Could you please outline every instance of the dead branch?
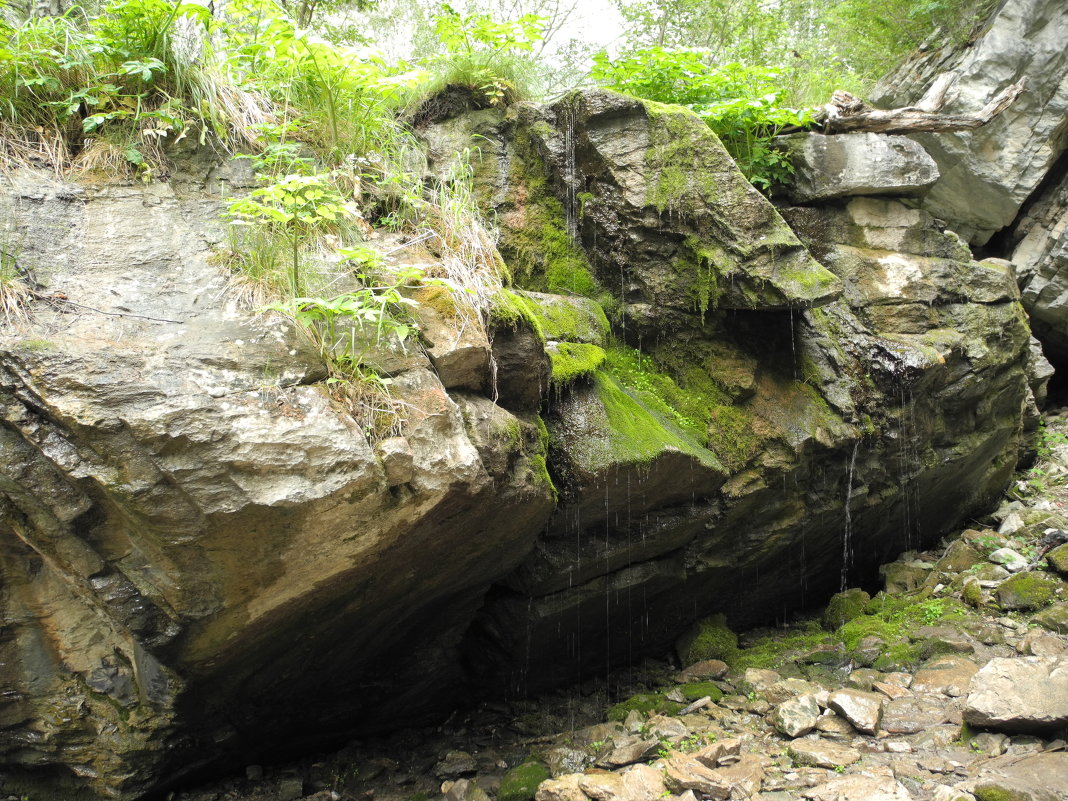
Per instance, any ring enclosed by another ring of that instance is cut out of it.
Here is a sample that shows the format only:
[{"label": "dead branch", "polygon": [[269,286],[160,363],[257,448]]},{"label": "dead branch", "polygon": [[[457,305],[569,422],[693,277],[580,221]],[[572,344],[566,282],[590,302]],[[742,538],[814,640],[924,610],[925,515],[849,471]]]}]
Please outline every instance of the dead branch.
[{"label": "dead branch", "polygon": [[890,134],[908,134],[922,132],[949,132],[975,129],[987,124],[1014,102],[1025,89],[1025,77],[1002,91],[976,114],[946,114],[920,107],[907,107],[889,110],[879,110],[864,106],[858,111],[854,112],[835,103],[824,106],[816,116],[817,123],[823,125],[825,133],[831,134],[863,131]]}]

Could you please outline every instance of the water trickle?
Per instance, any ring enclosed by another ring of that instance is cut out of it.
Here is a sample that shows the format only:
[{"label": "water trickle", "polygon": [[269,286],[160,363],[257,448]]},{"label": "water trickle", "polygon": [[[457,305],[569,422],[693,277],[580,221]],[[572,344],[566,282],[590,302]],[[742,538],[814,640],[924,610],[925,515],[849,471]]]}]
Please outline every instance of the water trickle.
[{"label": "water trickle", "polygon": [[844,591],[848,586],[848,574],[852,559],[852,545],[851,541],[852,535],[851,502],[853,490],[853,482],[856,460],[860,443],[859,438],[854,445],[848,469],[847,492],[845,503],[845,519],[843,537],[843,547],[840,590]]}]

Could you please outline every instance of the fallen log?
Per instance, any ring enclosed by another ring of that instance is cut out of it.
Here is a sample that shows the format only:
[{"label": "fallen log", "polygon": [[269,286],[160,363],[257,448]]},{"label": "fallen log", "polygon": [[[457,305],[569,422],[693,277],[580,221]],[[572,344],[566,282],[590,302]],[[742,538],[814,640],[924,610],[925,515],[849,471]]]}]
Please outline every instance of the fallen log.
[{"label": "fallen log", "polygon": [[[1025,77],[1000,92],[976,114],[949,114],[938,111],[929,100],[921,106],[912,106],[888,110],[874,109],[862,103],[847,92],[835,92],[832,102],[822,107],[815,116],[816,124],[822,126],[825,134],[857,132],[869,132],[891,134],[909,134],[923,132],[949,132],[976,129],[988,123],[1012,104],[1025,91]],[[937,107],[941,107],[945,94],[944,88],[937,96]],[[783,132],[803,130],[797,126]]]}]

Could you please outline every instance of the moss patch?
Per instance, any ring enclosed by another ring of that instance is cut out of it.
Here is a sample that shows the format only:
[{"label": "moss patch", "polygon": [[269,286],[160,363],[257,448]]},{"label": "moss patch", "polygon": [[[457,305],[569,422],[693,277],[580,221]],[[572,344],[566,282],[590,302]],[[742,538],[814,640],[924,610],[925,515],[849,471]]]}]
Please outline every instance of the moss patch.
[{"label": "moss patch", "polygon": [[836,594],[831,598],[822,616],[822,623],[825,628],[832,631],[863,614],[871,599],[868,593],[860,589],[854,588]]},{"label": "moss patch", "polygon": [[612,721],[624,721],[631,711],[636,711],[644,715],[648,715],[654,712],[667,715],[675,715],[683,708],[681,704],[668,700],[663,693],[643,693],[632,696],[624,701],[613,706],[607,711],[607,720]]},{"label": "moss patch", "polygon": [[677,689],[687,701],[692,702],[707,696],[714,702],[718,702],[723,696],[722,690],[714,683],[710,681],[696,682],[680,685]]},{"label": "moss patch", "polygon": [[701,446],[697,441],[671,422],[666,416],[658,416],[653,409],[628,394],[613,377],[601,370],[593,372],[594,388],[604,411],[604,436],[587,438],[584,442],[576,443],[573,452],[580,457],[586,469],[596,471],[614,465],[644,463],[668,450],[675,450],[693,457],[704,465],[722,473],[723,467],[714,454]]},{"label": "moss patch", "polygon": [[833,636],[821,628],[817,621],[808,621],[783,630],[777,629],[755,639],[741,651],[734,666],[739,669],[748,668],[757,668],[776,669],[786,663],[795,662],[799,654],[812,652],[821,646],[832,643]]},{"label": "moss patch", "polygon": [[688,635],[680,642],[680,656],[683,664],[688,665],[698,662],[713,659],[721,660],[732,666],[739,656],[738,636],[727,626],[724,615],[716,615],[698,622]]},{"label": "moss patch", "polygon": [[1063,596],[1065,584],[1060,580],[1046,573],[1034,572],[1023,572],[1015,575],[1004,581],[996,590],[997,601],[1003,610],[1036,610],[1046,607]]},{"label": "moss patch", "polygon": [[942,621],[960,620],[969,616],[969,611],[962,603],[953,599],[932,599],[919,596],[891,596],[880,593],[868,605],[864,614],[846,623],[838,629],[836,635],[850,651],[855,650],[864,637],[875,636],[888,645],[872,667],[881,670],[918,664],[922,657],[923,642],[912,642],[911,635],[919,628]]},{"label": "moss patch", "polygon": [[531,761],[520,765],[508,771],[502,779],[496,797],[500,801],[528,801],[533,798],[541,782],[550,778],[550,771],[543,763]]},{"label": "moss patch", "polygon": [[552,361],[552,381],[557,384],[566,384],[581,377],[591,375],[605,360],[606,355],[604,350],[596,345],[564,342],[559,342],[546,349]]}]

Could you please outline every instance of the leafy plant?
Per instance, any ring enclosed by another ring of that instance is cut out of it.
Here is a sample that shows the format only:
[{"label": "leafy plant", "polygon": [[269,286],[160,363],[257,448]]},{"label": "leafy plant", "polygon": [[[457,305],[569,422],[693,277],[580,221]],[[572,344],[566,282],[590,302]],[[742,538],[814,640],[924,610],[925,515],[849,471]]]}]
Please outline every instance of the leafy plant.
[{"label": "leafy plant", "polygon": [[603,52],[594,57],[593,78],[609,88],[647,99],[686,106],[699,115],[719,137],[747,178],[762,191],[768,192],[773,185],[787,181],[793,170],[786,153],[771,146],[774,136],[785,126],[810,124],[813,120],[811,110],[787,108],[780,101],[781,90],[776,84],[782,73],[774,68],[744,66],[736,63],[713,67],[706,51],[687,49],[667,50],[660,47],[651,47],[614,59]]},{"label": "leafy plant", "polygon": [[426,61],[433,76],[420,93],[422,98],[431,97],[450,85],[468,88],[482,106],[499,106],[533,95],[537,69],[529,57],[535,44],[542,40],[547,19],[534,14],[523,15],[514,20],[497,21],[488,13],[462,14],[448,4],[443,4],[432,22],[442,52]]},{"label": "leafy plant", "polygon": [[252,191],[248,197],[232,200],[227,213],[233,224],[259,226],[279,235],[286,241],[290,256],[289,279],[290,290],[294,298],[302,293],[300,262],[301,247],[311,235],[347,217],[355,216],[356,212],[353,203],[345,201],[324,175],[288,174],[264,187]]}]

